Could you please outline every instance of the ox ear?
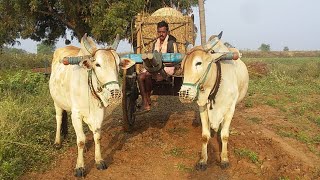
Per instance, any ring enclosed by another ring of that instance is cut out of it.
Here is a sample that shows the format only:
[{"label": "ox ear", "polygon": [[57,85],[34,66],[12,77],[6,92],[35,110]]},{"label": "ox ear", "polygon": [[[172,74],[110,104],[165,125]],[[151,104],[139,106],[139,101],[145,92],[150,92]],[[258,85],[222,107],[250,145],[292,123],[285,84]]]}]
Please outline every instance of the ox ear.
[{"label": "ox ear", "polygon": [[191,50],[193,47],[192,43],[191,45],[190,43],[187,47],[187,52]]},{"label": "ox ear", "polygon": [[86,59],[82,60],[79,64],[80,66],[88,70],[91,69],[92,69],[92,61],[89,59]]},{"label": "ox ear", "polygon": [[190,51],[193,47],[193,45],[187,41],[186,41],[185,45],[187,52]]},{"label": "ox ear", "polygon": [[96,45],[93,40],[93,39],[87,36],[87,33],[85,33],[83,37],[81,39],[81,49],[84,54],[88,54],[93,55],[93,54],[96,50],[97,49]]},{"label": "ox ear", "polygon": [[134,65],[135,63],[135,61],[131,59],[127,58],[121,58],[120,65],[121,68],[123,69],[127,69]]}]

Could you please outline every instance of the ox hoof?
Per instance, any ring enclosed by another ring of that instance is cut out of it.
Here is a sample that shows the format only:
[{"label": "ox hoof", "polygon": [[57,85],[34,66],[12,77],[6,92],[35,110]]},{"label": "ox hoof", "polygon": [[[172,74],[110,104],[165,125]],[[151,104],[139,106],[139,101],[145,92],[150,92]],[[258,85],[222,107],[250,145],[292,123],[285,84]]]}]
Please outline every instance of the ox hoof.
[{"label": "ox hoof", "polygon": [[61,149],[62,146],[60,142],[60,144],[56,143],[54,145],[55,150],[56,149]]},{"label": "ox hoof", "polygon": [[103,170],[107,169],[107,166],[105,162],[104,161],[100,161],[98,164],[96,164],[97,169],[99,170]]},{"label": "ox hoof", "polygon": [[205,171],[207,168],[207,164],[199,162],[200,163],[197,163],[195,168],[196,168],[197,171],[202,170],[200,171]]},{"label": "ox hoof", "polygon": [[225,169],[229,167],[229,162],[225,161],[223,161],[222,163],[221,161],[220,167],[223,169]]},{"label": "ox hoof", "polygon": [[75,174],[73,174],[77,177],[84,177],[85,175],[85,169],[82,167],[78,168],[75,169]]}]

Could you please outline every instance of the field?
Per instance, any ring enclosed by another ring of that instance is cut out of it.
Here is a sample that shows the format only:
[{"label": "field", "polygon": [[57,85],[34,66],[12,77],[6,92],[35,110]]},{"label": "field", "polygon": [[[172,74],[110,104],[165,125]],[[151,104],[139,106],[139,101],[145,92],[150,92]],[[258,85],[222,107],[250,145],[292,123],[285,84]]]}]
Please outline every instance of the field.
[{"label": "field", "polygon": [[[125,133],[122,129],[122,118],[121,105],[110,111],[111,115],[106,120],[103,127],[102,148],[102,155],[109,167],[104,171],[98,171],[94,164],[94,149],[92,135],[88,132],[85,159],[87,174],[86,179],[277,179],[281,180],[296,179],[316,179],[320,177],[320,59],[318,55],[309,57],[292,53],[287,55],[263,55],[247,54],[243,60],[247,64],[250,75],[249,90],[245,99],[237,107],[232,123],[228,149],[231,166],[223,171],[219,166],[219,145],[216,133],[211,140],[209,146],[209,168],[205,171],[196,171],[194,166],[198,159],[201,148],[201,128],[196,104],[181,104],[177,97],[167,96],[152,96],[152,112],[138,116],[133,134]],[[0,129],[0,179],[72,179],[77,150],[75,136],[70,122],[69,135],[65,140],[63,149],[55,150],[53,146],[55,128],[54,109],[48,90],[48,79],[42,74],[24,70],[29,68],[18,67],[13,69],[1,69],[0,78]]]}]

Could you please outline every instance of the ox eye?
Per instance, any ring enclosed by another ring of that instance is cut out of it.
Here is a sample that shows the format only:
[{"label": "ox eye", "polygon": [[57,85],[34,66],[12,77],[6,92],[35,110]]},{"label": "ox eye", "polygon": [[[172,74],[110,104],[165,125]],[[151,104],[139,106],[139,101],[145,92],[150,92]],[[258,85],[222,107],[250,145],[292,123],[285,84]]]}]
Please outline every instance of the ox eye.
[{"label": "ox eye", "polygon": [[202,64],[202,62],[198,62],[194,65],[198,66]]},{"label": "ox eye", "polygon": [[213,50],[211,50],[210,53],[213,54],[216,52]]},{"label": "ox eye", "polygon": [[101,67],[101,65],[100,64],[96,64],[96,67]]}]

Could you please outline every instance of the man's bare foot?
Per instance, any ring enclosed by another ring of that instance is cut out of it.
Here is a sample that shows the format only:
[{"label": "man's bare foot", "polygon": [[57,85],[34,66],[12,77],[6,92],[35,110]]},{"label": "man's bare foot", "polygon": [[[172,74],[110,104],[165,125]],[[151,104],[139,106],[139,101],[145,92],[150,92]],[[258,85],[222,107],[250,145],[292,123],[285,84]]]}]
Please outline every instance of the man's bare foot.
[{"label": "man's bare foot", "polygon": [[149,105],[147,106],[143,106],[134,113],[134,115],[138,115],[146,113],[150,111],[151,110],[151,106]]}]

